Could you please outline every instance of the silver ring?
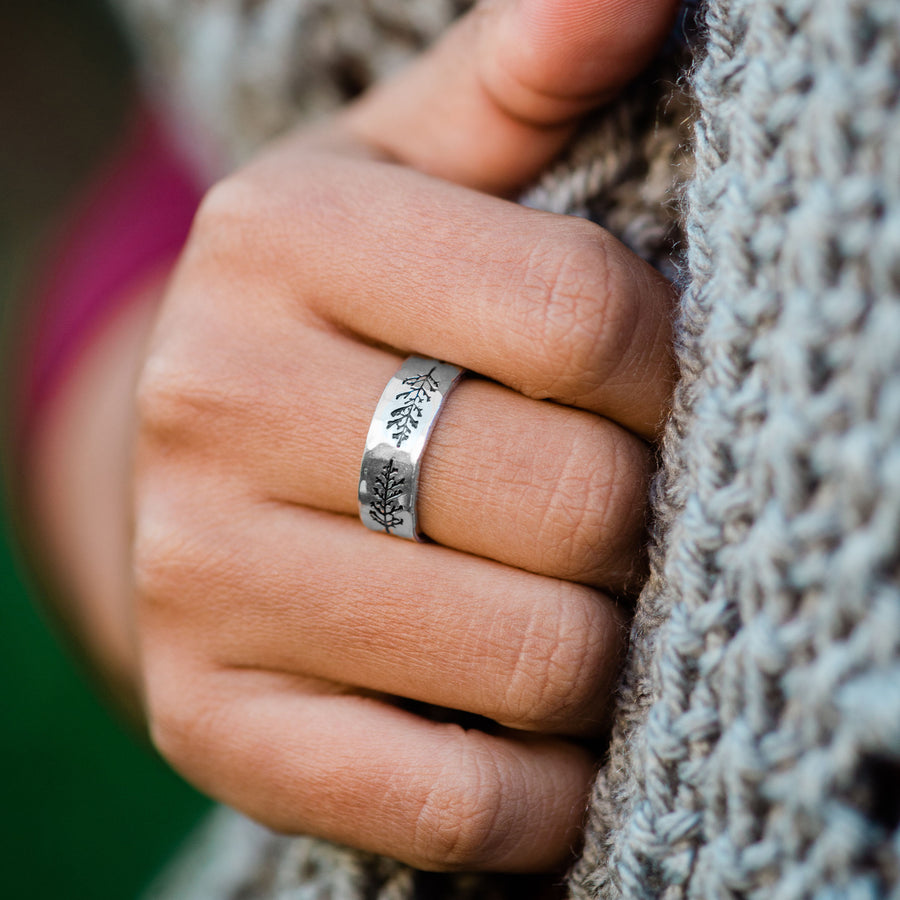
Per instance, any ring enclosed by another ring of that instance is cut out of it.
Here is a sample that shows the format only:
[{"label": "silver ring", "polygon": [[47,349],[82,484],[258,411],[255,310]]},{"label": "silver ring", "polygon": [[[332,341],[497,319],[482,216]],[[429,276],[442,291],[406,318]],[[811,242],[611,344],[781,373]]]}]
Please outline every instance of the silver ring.
[{"label": "silver ring", "polygon": [[388,383],[377,405],[369,430],[360,470],[358,497],[360,519],[371,530],[417,541],[426,540],[417,525],[416,500],[421,461],[431,432],[444,400],[465,372],[462,368],[436,360],[410,356]]}]

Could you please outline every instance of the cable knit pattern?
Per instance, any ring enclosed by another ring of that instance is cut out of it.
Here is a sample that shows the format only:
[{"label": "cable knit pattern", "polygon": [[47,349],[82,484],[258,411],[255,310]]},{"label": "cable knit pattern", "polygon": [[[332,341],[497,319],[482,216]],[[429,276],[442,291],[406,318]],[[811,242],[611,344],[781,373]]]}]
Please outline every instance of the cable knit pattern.
[{"label": "cable knit pattern", "polygon": [[[697,106],[692,176],[684,205],[685,287],[676,329],[681,375],[654,490],[651,576],[637,607],[611,747],[592,799],[586,845],[569,881],[574,898],[900,898],[900,4],[895,0],[709,0],[700,65],[691,78]],[[236,162],[296,119],[332,108],[419,48],[466,4],[443,0],[124,0],[148,41],[156,64]],[[690,106],[676,76],[687,67],[675,49],[620,101],[588,122],[580,138],[523,198],[529,205],[593,217],[669,274],[676,274],[681,232],[675,186],[691,174],[684,136]],[[394,863],[308,839],[279,839],[236,815],[221,811],[190,859],[153,896],[170,900],[334,897],[340,900],[526,896],[541,885],[520,879],[426,876]],[[239,850],[246,858],[236,872],[225,865]]]}]

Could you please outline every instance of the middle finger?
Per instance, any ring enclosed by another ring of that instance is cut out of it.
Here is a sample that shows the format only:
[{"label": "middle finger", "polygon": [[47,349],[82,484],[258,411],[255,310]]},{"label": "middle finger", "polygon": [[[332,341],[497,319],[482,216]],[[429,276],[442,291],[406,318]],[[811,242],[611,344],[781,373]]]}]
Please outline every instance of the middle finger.
[{"label": "middle finger", "polygon": [[[440,544],[540,574],[620,591],[631,589],[642,575],[645,496],[651,468],[650,448],[643,441],[603,417],[548,402],[529,399],[501,385],[473,377],[463,380],[443,405],[422,460],[417,507],[420,526],[426,535]],[[182,388],[181,404],[196,436],[197,451],[212,459],[243,460],[237,476],[262,498],[356,516],[360,464],[369,424],[382,390],[403,361],[396,355],[340,334],[298,329],[273,330],[267,339],[240,347],[225,343],[241,330],[225,328],[221,341],[210,341],[219,355],[203,364],[204,380]],[[365,532],[379,546],[396,538]],[[159,437],[165,441],[166,426],[158,422]],[[240,353],[245,356],[239,368],[231,363]],[[265,357],[246,357],[254,348]]]}]

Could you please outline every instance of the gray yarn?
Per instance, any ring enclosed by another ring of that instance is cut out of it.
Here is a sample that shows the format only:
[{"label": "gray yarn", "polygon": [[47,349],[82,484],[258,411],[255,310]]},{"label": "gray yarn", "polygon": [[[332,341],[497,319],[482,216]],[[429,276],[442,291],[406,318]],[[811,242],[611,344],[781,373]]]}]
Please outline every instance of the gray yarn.
[{"label": "gray yarn", "polygon": [[471,4],[472,0],[428,0],[414,3],[401,0],[115,0],[136,37],[137,48],[151,88],[164,104],[173,108],[180,125],[187,131],[186,148],[193,153],[200,147],[201,162],[215,175],[246,161],[263,143],[298,122],[313,120],[347,102],[375,81],[389,76],[440,34],[454,17]]},{"label": "gray yarn", "polygon": [[636,635],[637,645],[624,687],[610,763],[597,785],[589,840],[572,885],[578,897],[896,897],[900,870],[900,198],[900,6],[896,2],[735,0],[709,8],[708,57],[693,80],[702,111],[695,143],[696,172],[687,200],[690,285],[682,303],[683,384],[666,446],[666,483],[655,508],[663,537],[643,605],[666,616],[655,637]]},{"label": "gray yarn", "polygon": [[[637,606],[610,751],[592,798],[585,849],[569,880],[574,898],[900,898],[900,4],[895,0],[714,0],[708,4],[702,63],[691,78],[698,111],[692,151],[694,170],[685,201],[686,276],[676,331],[681,377],[662,452],[662,471],[654,487],[651,576]],[[388,0],[128,1],[145,30],[155,26],[155,57],[191,104],[203,107],[211,129],[235,160],[300,116],[321,112],[346,96],[348,47],[361,83],[415,50],[457,11],[454,3]],[[593,217],[667,272],[674,272],[680,243],[675,184],[689,176],[683,136],[688,107],[668,61],[619,102],[592,121],[576,144],[525,196],[529,204]],[[257,847],[245,870],[212,893],[189,894],[184,880],[164,898],[376,898],[525,896],[527,881],[425,878],[398,864],[308,839],[279,839],[224,811],[203,845],[215,860],[237,845]],[[195,55],[208,35],[219,35],[217,84],[197,75]],[[190,29],[218,17],[227,22],[202,38]]]}]

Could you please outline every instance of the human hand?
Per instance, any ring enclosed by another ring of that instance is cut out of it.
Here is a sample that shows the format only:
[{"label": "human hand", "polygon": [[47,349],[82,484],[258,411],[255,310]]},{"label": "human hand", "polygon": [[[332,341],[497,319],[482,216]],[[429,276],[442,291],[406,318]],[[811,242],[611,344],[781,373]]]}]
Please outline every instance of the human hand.
[{"label": "human hand", "polygon": [[[433,869],[541,870],[562,864],[576,839],[595,760],[574,739],[602,730],[623,641],[625,619],[605,593],[633,589],[640,565],[650,441],[664,415],[674,373],[668,344],[671,288],[659,275],[590,222],[525,209],[500,198],[535,174],[565,142],[580,114],[610,96],[644,63],[667,30],[676,3],[564,0],[497,1],[470,14],[410,70],[320,128],[286,138],[209,192],[157,320],[139,388],[140,426],[135,468],[134,565],[143,682],[151,733],[164,756],[198,787],[278,830],[316,834]],[[368,532],[355,516],[359,463],[369,421],[384,385],[409,353],[447,359],[491,380],[467,378],[448,399],[426,452],[420,481],[419,522],[435,543],[416,545]],[[477,714],[503,726],[485,730],[429,721],[389,701],[394,696]]]}]

